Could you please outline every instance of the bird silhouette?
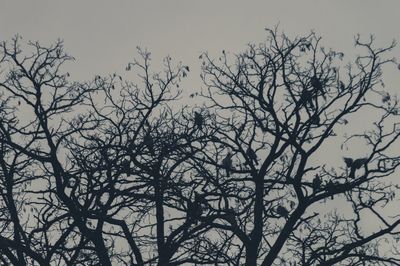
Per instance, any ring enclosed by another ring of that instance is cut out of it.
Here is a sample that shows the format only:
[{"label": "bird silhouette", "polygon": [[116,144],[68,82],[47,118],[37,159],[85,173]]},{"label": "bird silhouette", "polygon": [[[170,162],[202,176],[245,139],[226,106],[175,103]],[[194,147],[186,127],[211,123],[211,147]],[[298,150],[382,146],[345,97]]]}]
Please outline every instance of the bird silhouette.
[{"label": "bird silhouette", "polygon": [[310,119],[310,122],[315,125],[319,126],[320,124],[320,118],[316,112]]},{"label": "bird silhouette", "polygon": [[322,184],[322,181],[318,174],[316,175],[315,176],[312,182],[312,186],[314,191],[316,191],[320,189]]},{"label": "bird silhouette", "polygon": [[360,169],[361,167],[367,163],[368,159],[366,158],[359,158],[353,161],[353,165],[356,169]]},{"label": "bird silhouette", "polygon": [[202,201],[205,201],[204,197],[196,192],[195,193],[194,201],[188,200],[187,217],[190,222],[197,222],[201,216],[203,212],[203,208],[202,204],[205,203]]},{"label": "bird silhouette", "polygon": [[344,91],[345,89],[345,85],[343,81],[340,81],[339,83],[339,87],[341,91]]},{"label": "bird silhouette", "polygon": [[353,164],[353,159],[352,158],[344,157],[343,156],[344,163],[345,161],[346,166],[350,168]]},{"label": "bird silhouette", "polygon": [[222,161],[222,164],[224,168],[226,170],[226,174],[228,178],[230,175],[230,171],[232,167],[232,156],[233,156],[229,151],[226,156]]},{"label": "bird silhouette", "polygon": [[304,89],[301,94],[299,102],[301,106],[307,106],[307,104],[313,109],[315,108],[312,97],[312,92],[305,89]]},{"label": "bird silhouette", "polygon": [[147,148],[153,157],[155,155],[154,144],[154,142],[152,136],[151,137],[150,132],[148,132],[144,137],[144,143]]},{"label": "bird silhouette", "polygon": [[247,157],[257,165],[258,165],[258,158],[256,152],[249,146],[246,152]]},{"label": "bird silhouette", "polygon": [[194,118],[194,122],[198,129],[201,130],[202,130],[203,126],[204,120],[203,116],[198,112],[195,112]]},{"label": "bird silhouette", "polygon": [[[326,185],[326,189],[328,193],[335,193],[336,189],[335,185],[332,181],[331,179]],[[331,199],[333,200],[334,199],[334,195],[331,195]]]},{"label": "bird silhouette", "polygon": [[355,160],[354,160],[351,158],[347,157],[343,157],[343,159],[345,163],[347,168],[351,168],[350,169],[349,177],[354,178],[356,170],[361,168],[361,167],[367,163],[368,159],[366,158],[359,158]]},{"label": "bird silhouette", "polygon": [[322,85],[321,81],[315,76],[313,76],[310,80],[312,87],[317,91],[322,91],[323,88]]},{"label": "bird silhouette", "polygon": [[226,210],[225,218],[230,224],[234,225],[237,225],[235,211],[231,208],[227,209]]},{"label": "bird silhouette", "polygon": [[125,173],[129,176],[130,174],[131,176],[131,173],[130,160],[126,159],[124,159],[121,164],[122,170]]},{"label": "bird silhouette", "polygon": [[284,207],[280,205],[279,205],[276,210],[276,213],[281,217],[287,218],[289,215],[289,211]]}]

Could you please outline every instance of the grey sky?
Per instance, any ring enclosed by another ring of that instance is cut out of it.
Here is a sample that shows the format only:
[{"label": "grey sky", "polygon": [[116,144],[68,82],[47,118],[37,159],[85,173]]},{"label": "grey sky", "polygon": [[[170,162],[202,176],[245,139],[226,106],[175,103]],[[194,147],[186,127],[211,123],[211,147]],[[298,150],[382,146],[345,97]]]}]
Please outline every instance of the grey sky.
[{"label": "grey sky", "polygon": [[395,38],[400,40],[400,32],[397,27],[400,8],[400,1],[394,0],[377,1],[371,0],[338,0],[266,1],[212,0],[192,1],[184,0],[130,1],[126,0],[116,1],[97,0],[71,1],[37,0],[33,1],[11,0],[0,0],[0,40],[6,40],[19,33],[27,40],[38,40],[44,42],[49,42],[60,38],[64,39],[66,48],[77,60],[73,67],[72,73],[76,79],[86,79],[97,73],[105,73],[123,70],[127,62],[135,56],[137,44],[152,51],[155,61],[168,54],[194,67],[199,64],[197,58],[200,52],[207,50],[212,54],[219,53],[223,48],[227,51],[239,51],[244,48],[246,43],[262,41],[265,36],[263,28],[267,26],[271,27],[279,23],[282,30],[292,35],[307,33],[310,29],[314,29],[324,37],[325,45],[351,52],[354,34],[359,33],[364,34],[375,33],[378,40],[387,42]]}]

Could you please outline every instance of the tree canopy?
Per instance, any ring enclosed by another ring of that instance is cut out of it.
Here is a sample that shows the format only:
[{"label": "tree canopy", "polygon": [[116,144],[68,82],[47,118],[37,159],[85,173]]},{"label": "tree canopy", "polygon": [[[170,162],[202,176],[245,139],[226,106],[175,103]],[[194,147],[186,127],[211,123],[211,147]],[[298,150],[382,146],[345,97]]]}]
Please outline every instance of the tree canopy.
[{"label": "tree canopy", "polygon": [[399,127],[398,99],[383,83],[383,70],[397,62],[390,57],[394,42],[384,47],[375,47],[374,38],[355,37],[355,48],[360,54],[352,60],[340,52],[322,47],[322,38],[313,32],[304,36],[290,37],[274,29],[266,29],[266,41],[256,45],[250,43],[242,53],[234,54],[224,50],[217,59],[205,52],[200,55],[202,85],[185,100],[182,80],[193,75],[188,66],[166,57],[159,72],[153,70],[150,51],[138,49],[138,58],[126,66],[128,80],[116,73],[105,76],[98,75],[88,81],[74,81],[62,65],[75,59],[64,51],[62,40],[46,46],[36,42],[23,43],[19,36],[0,45],[0,259],[4,265],[322,265],[400,265],[400,251],[396,242],[400,239],[396,171],[400,163],[398,148]]}]

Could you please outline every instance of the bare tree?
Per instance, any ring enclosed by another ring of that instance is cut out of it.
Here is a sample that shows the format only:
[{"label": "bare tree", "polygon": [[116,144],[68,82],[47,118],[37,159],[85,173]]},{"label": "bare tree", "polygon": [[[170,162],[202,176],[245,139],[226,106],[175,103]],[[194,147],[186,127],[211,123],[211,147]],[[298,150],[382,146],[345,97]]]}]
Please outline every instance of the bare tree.
[{"label": "bare tree", "polygon": [[[234,61],[224,51],[218,61],[214,60],[206,53],[201,56],[203,60],[203,79],[208,88],[202,93],[208,100],[210,109],[219,115],[217,142],[220,146],[215,145],[204,152],[209,166],[207,172],[212,176],[215,164],[223,168],[223,155],[231,152],[230,175],[219,172],[214,177],[215,184],[210,188],[218,197],[227,216],[217,226],[232,233],[226,235],[227,241],[234,236],[239,243],[236,252],[236,260],[231,264],[262,265],[332,265],[338,263],[342,265],[364,265],[366,261],[372,264],[400,264],[395,244],[387,248],[378,248],[381,241],[392,241],[397,234],[398,217],[380,210],[394,199],[394,186],[384,182],[384,178],[393,174],[399,163],[398,153],[394,152],[392,147],[399,137],[398,119],[398,100],[393,98],[382,88],[382,66],[395,61],[385,56],[396,44],[383,48],[374,48],[373,37],[365,43],[358,36],[355,41],[357,47],[363,48],[366,53],[356,58],[354,63],[342,66],[343,53],[321,48],[321,38],[313,33],[304,37],[290,38],[274,29],[267,29],[268,40],[258,46],[250,45],[245,52],[235,56]],[[354,158],[344,158],[340,165],[315,164],[315,157],[328,158],[325,144],[331,141],[351,146],[354,139],[361,139],[369,152]],[[338,197],[344,199],[351,208],[351,213],[322,213],[318,210],[329,208],[330,200]],[[349,120],[363,114],[370,114],[370,125],[356,132],[347,130]],[[364,219],[377,221],[380,225],[375,233],[366,233],[362,225]]]},{"label": "bare tree", "polygon": [[[355,45],[365,50],[365,55],[358,56],[352,64],[343,65],[343,53],[321,48],[321,38],[314,33],[292,39],[274,30],[267,30],[267,41],[259,45],[250,45],[245,52],[231,57],[225,50],[217,61],[206,53],[202,54],[202,77],[206,88],[197,95],[205,105],[198,107],[182,106],[181,80],[189,75],[189,67],[165,57],[162,71],[153,71],[149,52],[139,49],[140,59],[132,61],[126,68],[129,81],[116,74],[97,76],[89,82],[72,82],[69,73],[63,70],[63,64],[74,59],[64,52],[61,40],[48,48],[32,41],[23,51],[19,37],[1,44],[0,159],[0,212],[0,258],[4,264],[25,265],[243,265],[400,265],[400,254],[396,248],[398,213],[385,211],[381,207],[394,205],[396,186],[389,182],[399,164],[399,155],[394,148],[398,137],[398,101],[384,89],[382,81],[383,66],[395,61],[386,57],[395,44],[375,49],[372,36],[366,43],[358,36]],[[328,145],[351,147],[355,141],[362,142],[368,153],[355,155],[343,154],[343,158],[325,162]],[[362,128],[352,128],[352,121],[360,114],[368,114],[370,124]],[[374,232],[366,231],[365,220],[376,222]],[[332,208],[338,201],[344,208]]]}]

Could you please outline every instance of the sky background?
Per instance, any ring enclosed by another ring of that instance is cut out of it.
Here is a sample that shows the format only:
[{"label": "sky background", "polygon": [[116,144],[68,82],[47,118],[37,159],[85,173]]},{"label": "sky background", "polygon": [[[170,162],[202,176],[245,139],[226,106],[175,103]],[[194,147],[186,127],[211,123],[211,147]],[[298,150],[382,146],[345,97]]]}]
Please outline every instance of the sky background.
[{"label": "sky background", "polygon": [[[136,45],[149,49],[152,53],[155,65],[160,65],[162,57],[168,55],[191,66],[193,70],[199,69],[198,55],[204,51],[209,51],[211,55],[220,53],[223,49],[232,52],[238,52],[244,49],[247,43],[257,43],[265,39],[264,27],[273,27],[279,23],[280,29],[292,36],[304,34],[313,29],[323,37],[325,45],[342,51],[349,55],[354,54],[353,37],[358,33],[364,36],[375,34],[378,43],[387,43],[394,39],[400,40],[399,19],[400,1],[396,0],[377,1],[373,0],[313,0],[291,1],[286,0],[274,1],[204,0],[198,1],[180,0],[112,1],[100,0],[70,1],[47,0],[0,0],[0,40],[8,40],[18,33],[26,40],[37,40],[47,44],[61,37],[65,42],[66,50],[77,59],[70,74],[76,79],[88,79],[97,74],[123,71],[127,63],[136,56]],[[193,85],[201,86],[198,79],[192,79]],[[195,71],[191,75],[199,76]],[[400,50],[396,48],[397,55]]]},{"label": "sky background", "polygon": [[[293,37],[306,34],[313,30],[323,37],[323,45],[345,52],[345,61],[354,58],[360,51],[354,49],[354,36],[358,33],[365,37],[374,33],[378,45],[390,43],[394,39],[400,40],[399,20],[400,0],[379,1],[375,0],[304,0],[298,1],[278,0],[274,1],[204,0],[199,1],[179,0],[114,1],[96,0],[70,0],[66,1],[46,0],[0,0],[0,41],[9,40],[16,34],[20,34],[26,40],[39,41],[44,44],[48,44],[60,38],[64,40],[66,50],[77,59],[67,67],[73,80],[88,80],[99,74],[104,75],[116,72],[123,73],[127,63],[137,56],[136,47],[140,46],[152,52],[153,64],[156,68],[161,66],[163,57],[168,55],[190,66],[192,70],[185,84],[186,90],[199,89],[202,85],[199,77],[200,64],[198,57],[201,52],[207,51],[216,57],[224,50],[231,53],[236,53],[245,49],[247,43],[259,43],[266,38],[264,27],[273,27],[279,23],[281,30]],[[399,71],[393,67],[385,71],[385,82],[389,91],[396,94],[400,84]],[[324,159],[331,157],[343,164],[341,160],[342,153],[336,143],[332,143],[325,151],[326,155]],[[391,55],[400,58],[400,47],[396,47]],[[368,119],[368,114],[360,117],[358,124]]]}]

